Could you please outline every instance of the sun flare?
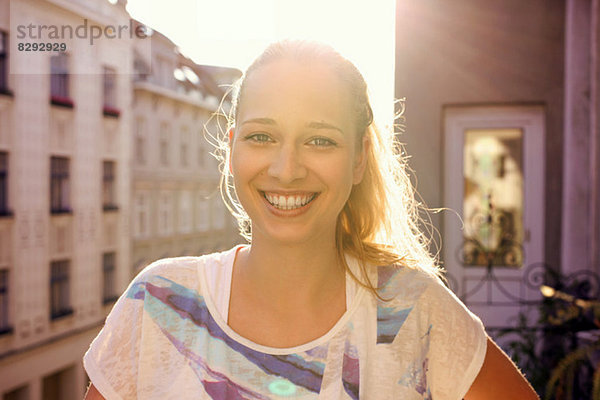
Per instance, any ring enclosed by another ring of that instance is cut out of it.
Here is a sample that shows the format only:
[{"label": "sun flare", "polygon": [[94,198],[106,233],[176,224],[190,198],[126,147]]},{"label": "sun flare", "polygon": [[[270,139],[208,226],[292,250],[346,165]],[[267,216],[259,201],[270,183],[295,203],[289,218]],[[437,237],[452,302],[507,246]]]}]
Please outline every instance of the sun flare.
[{"label": "sun flare", "polygon": [[306,0],[301,2],[286,0],[223,0],[219,1],[185,0],[173,0],[167,3],[159,0],[128,0],[128,9],[133,17],[164,33],[180,47],[184,53],[198,63],[231,66],[244,70],[268,43],[288,37],[318,40],[330,44],[359,67],[370,87],[371,99],[376,118],[385,125],[391,124],[393,115],[394,77],[394,0],[382,0],[370,2],[358,0]]}]

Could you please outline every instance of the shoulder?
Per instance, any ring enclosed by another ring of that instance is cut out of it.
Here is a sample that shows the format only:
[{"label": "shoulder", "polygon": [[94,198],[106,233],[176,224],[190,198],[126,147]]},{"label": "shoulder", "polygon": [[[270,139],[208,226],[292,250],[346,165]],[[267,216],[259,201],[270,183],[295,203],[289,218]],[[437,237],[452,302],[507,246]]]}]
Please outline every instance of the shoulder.
[{"label": "shoulder", "polygon": [[207,266],[219,265],[225,263],[227,258],[236,250],[238,246],[234,248],[219,252],[198,256],[190,256],[167,258],[160,259],[153,262],[141,270],[135,279],[138,280],[147,280],[154,276],[175,277],[192,273],[196,273],[198,269]]},{"label": "shoulder", "polygon": [[189,256],[159,259],[146,266],[133,280],[127,290],[127,296],[131,298],[140,298],[149,287],[170,287],[185,288],[196,291],[200,290],[200,274],[205,268],[212,267],[216,268],[227,263],[227,259],[235,252],[237,246],[232,249],[200,256]]},{"label": "shoulder", "polygon": [[183,257],[164,258],[155,261],[143,268],[136,277],[137,280],[143,280],[155,275],[176,275],[194,269],[198,262],[203,257],[193,257],[187,256]]},{"label": "shoulder", "polygon": [[403,318],[407,318],[409,314],[419,319],[423,329],[429,329],[430,324],[441,326],[447,324],[461,326],[474,324],[479,330],[482,326],[481,322],[445,284],[440,277],[422,270],[400,266],[391,265],[391,266],[378,267],[377,281],[380,298],[377,302],[378,314],[398,314],[403,309]]},{"label": "shoulder", "polygon": [[389,300],[391,304],[417,307],[423,312],[429,313],[431,317],[437,316],[443,319],[451,318],[458,314],[464,314],[469,317],[473,317],[478,321],[477,317],[472,314],[458,296],[447,287],[440,276],[418,269],[395,265],[378,267],[377,282],[380,296],[385,300]]},{"label": "shoulder", "polygon": [[429,273],[421,269],[394,264],[394,265],[381,266],[377,267],[377,287],[382,298],[390,300],[402,300],[417,302],[423,295],[423,293],[431,291],[436,292],[443,291],[448,291],[440,277],[432,273]]},{"label": "shoulder", "polygon": [[[387,316],[388,314],[399,315],[403,318],[410,316],[417,320],[421,331],[431,332],[431,337],[437,339],[446,344],[450,343],[459,344],[458,347],[463,349],[473,343],[477,343],[479,349],[484,348],[485,331],[481,321],[444,283],[441,278],[422,270],[404,267],[390,266],[386,267],[379,267],[378,276],[378,282],[380,286],[380,294],[383,299],[378,302],[378,313]],[[385,314],[381,311],[389,311]]]}]

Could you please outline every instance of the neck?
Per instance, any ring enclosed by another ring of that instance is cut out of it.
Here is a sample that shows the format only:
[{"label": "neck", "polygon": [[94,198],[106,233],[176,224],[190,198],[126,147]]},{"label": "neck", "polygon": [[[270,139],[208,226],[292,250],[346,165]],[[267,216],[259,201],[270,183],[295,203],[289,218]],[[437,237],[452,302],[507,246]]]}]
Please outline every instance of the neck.
[{"label": "neck", "polygon": [[313,302],[328,296],[332,290],[338,290],[345,281],[345,274],[338,256],[334,240],[317,240],[304,243],[296,243],[292,244],[276,243],[263,239],[260,235],[256,235],[249,250],[240,253],[236,262],[236,275],[258,290],[267,298],[276,299],[278,303],[293,302]]}]

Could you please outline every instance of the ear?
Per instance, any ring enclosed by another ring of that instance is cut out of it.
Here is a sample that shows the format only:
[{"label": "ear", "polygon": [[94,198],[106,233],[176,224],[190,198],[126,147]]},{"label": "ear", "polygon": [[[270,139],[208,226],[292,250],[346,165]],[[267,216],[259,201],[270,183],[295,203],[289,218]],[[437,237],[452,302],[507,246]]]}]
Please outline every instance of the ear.
[{"label": "ear", "polygon": [[370,141],[365,133],[362,139],[362,145],[360,150],[356,153],[355,157],[353,173],[353,184],[355,185],[359,184],[362,180],[367,166],[368,155],[370,151]]},{"label": "ear", "polygon": [[228,133],[228,143],[230,147],[231,147],[233,139],[234,133],[234,128],[231,128]]}]

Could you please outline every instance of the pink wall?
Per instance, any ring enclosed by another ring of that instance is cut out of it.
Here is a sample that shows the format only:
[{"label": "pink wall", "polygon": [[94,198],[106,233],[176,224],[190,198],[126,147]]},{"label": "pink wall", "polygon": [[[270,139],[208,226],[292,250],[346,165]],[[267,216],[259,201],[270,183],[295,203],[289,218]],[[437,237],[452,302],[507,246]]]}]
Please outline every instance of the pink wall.
[{"label": "pink wall", "polygon": [[[411,156],[411,165],[418,177],[418,189],[429,207],[443,207],[443,151],[442,114],[445,105],[466,104],[543,104],[546,110],[546,209],[545,258],[552,266],[558,266],[560,257],[562,171],[564,72],[564,44],[565,2],[560,0],[512,0],[498,1],[460,0],[449,1],[439,0],[397,0],[396,57],[396,98],[406,97],[406,133],[400,136]],[[440,214],[433,216],[433,221],[442,232]]]}]

